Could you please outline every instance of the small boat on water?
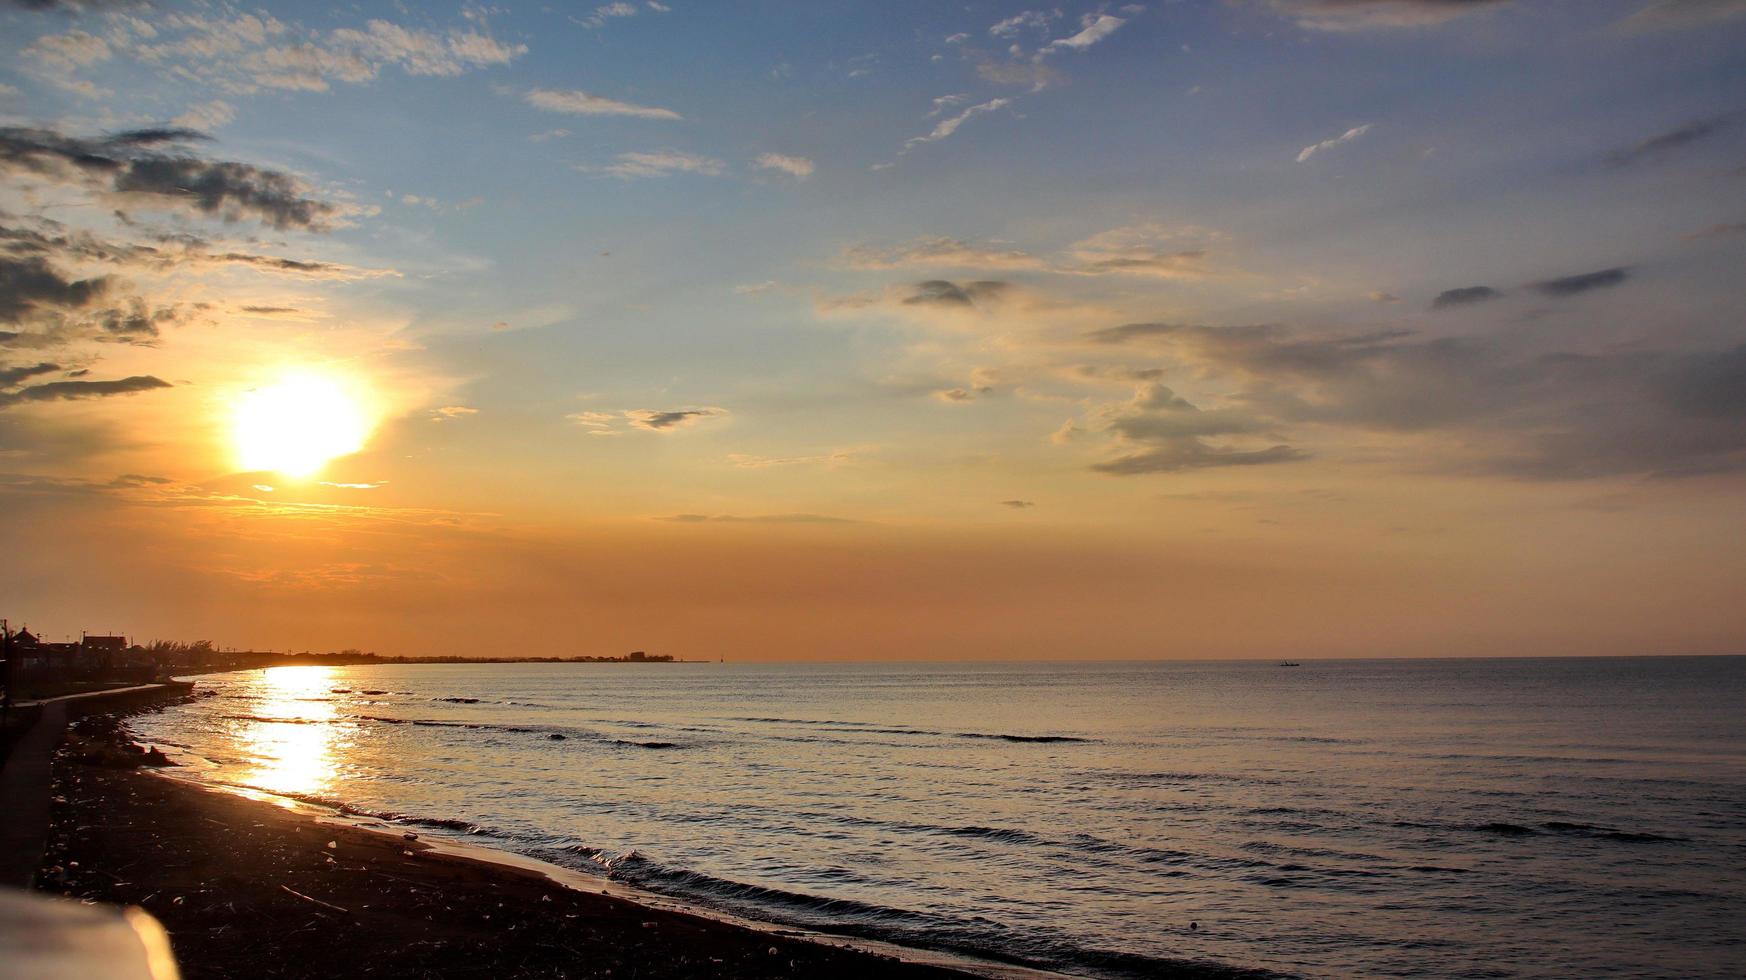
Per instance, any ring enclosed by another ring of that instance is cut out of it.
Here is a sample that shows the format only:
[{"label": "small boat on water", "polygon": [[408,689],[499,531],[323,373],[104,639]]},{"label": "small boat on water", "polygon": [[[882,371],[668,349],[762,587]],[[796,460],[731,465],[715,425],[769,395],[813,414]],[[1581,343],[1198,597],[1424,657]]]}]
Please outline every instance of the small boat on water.
[{"label": "small boat on water", "polygon": [[1284,667],[1299,667],[1303,665],[1299,662],[1287,661],[1283,661],[1277,666]]}]

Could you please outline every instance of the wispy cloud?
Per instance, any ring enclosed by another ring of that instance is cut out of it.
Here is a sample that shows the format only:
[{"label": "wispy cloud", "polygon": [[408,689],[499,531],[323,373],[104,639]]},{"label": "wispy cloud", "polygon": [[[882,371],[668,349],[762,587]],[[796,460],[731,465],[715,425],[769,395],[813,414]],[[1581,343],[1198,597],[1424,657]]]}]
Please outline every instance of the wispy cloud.
[{"label": "wispy cloud", "polygon": [[595,95],[579,90],[560,90],[535,88],[527,91],[522,97],[528,104],[543,110],[580,115],[613,116],[667,120],[678,120],[683,117],[669,109],[634,104]]},{"label": "wispy cloud", "polygon": [[668,176],[681,173],[688,173],[706,176],[719,176],[726,172],[726,162],[715,158],[669,150],[670,151],[628,152],[619,154],[611,164],[597,166],[577,165],[576,169],[583,172],[601,174],[625,180]]},{"label": "wispy cloud", "polygon": [[873,450],[863,447],[835,451],[821,454],[785,456],[771,456],[737,453],[726,456],[726,461],[737,468],[758,469],[777,467],[817,465],[832,468],[853,462]]},{"label": "wispy cloud", "polygon": [[1360,138],[1373,129],[1373,124],[1366,123],[1349,129],[1340,135],[1303,148],[1296,157],[1296,162],[1303,163],[1316,154]]},{"label": "wispy cloud", "polygon": [[794,513],[751,515],[686,513],[657,518],[664,521],[686,524],[719,523],[792,524],[815,524],[838,525],[860,524],[865,522],[856,520],[812,513]]},{"label": "wispy cloud", "polygon": [[973,243],[958,239],[928,236],[895,246],[881,248],[863,244],[850,247],[842,254],[843,263],[853,268],[870,269],[927,268],[964,268],[1026,270],[1042,270],[1049,266],[1044,259],[1003,243]]},{"label": "wispy cloud", "polygon": [[1044,31],[1061,16],[1060,11],[1028,10],[1002,20],[990,26],[988,33],[993,36],[1006,39],[1014,38],[1026,31]]},{"label": "wispy cloud", "polygon": [[1692,28],[1714,24],[1746,16],[1746,0],[1657,0],[1623,20],[1619,26],[1628,31],[1642,31]]},{"label": "wispy cloud", "polygon": [[1510,5],[1514,0],[1271,0],[1271,5],[1277,10],[1294,18],[1301,26],[1315,30],[1344,31],[1375,29],[1427,27],[1442,24],[1487,8],[1500,8]]},{"label": "wispy cloud", "polygon": [[1106,14],[1087,14],[1082,20],[1082,29],[1071,36],[1054,40],[1039,50],[1039,57],[1059,51],[1083,51],[1108,38],[1128,22],[1125,19]]},{"label": "wispy cloud", "polygon": [[940,141],[952,136],[963,124],[976,115],[998,111],[1011,105],[1013,100],[1006,98],[996,98],[984,103],[970,106],[953,116],[943,119],[926,135],[911,138],[905,142],[905,149],[922,144]]},{"label": "wispy cloud", "polygon": [[774,153],[762,153],[755,159],[757,168],[785,173],[796,178],[804,179],[811,176],[815,170],[815,163],[810,158]]},{"label": "wispy cloud", "polygon": [[1718,133],[1722,127],[1721,121],[1712,119],[1692,122],[1647,138],[1633,145],[1616,151],[1607,158],[1614,166],[1628,166],[1659,157],[1707,139]]},{"label": "wispy cloud", "polygon": [[572,21],[592,29],[598,29],[611,20],[632,17],[638,14],[639,10],[635,4],[621,1],[598,6],[587,17],[571,17]]},{"label": "wispy cloud", "polygon": [[308,30],[265,14],[225,13],[172,13],[148,23],[137,19],[110,20],[121,49],[176,76],[199,81],[234,94],[247,94],[263,88],[313,92],[328,91],[333,83],[362,84],[376,79],[384,68],[397,67],[410,76],[453,77],[473,70],[510,64],[528,51],[526,45],[501,41],[482,30],[483,18],[443,31],[408,27],[381,19],[371,19],[362,26],[320,31]]},{"label": "wispy cloud", "polygon": [[892,246],[855,245],[842,252],[841,264],[862,269],[981,269],[1007,271],[1034,271],[1077,276],[1121,275],[1182,280],[1203,278],[1213,274],[1209,264],[1209,247],[1220,235],[1199,227],[1173,228],[1150,222],[1110,229],[1077,241],[1058,253],[1043,256],[1003,242],[975,242],[943,237],[925,237]]},{"label": "wispy cloud", "polygon": [[213,131],[231,123],[236,117],[236,107],[230,103],[219,99],[213,99],[190,108],[171,120],[175,126],[203,131]]}]

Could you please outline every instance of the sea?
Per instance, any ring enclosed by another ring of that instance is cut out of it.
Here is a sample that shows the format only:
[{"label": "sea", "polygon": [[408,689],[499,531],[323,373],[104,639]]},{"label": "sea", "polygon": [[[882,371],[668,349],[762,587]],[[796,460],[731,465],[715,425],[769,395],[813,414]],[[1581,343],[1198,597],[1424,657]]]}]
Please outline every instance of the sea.
[{"label": "sea", "polygon": [[1746,657],[1215,662],[736,664],[711,663],[298,666],[198,677],[205,698],[132,720],[138,739],[170,749],[191,778],[368,816],[541,859],[735,915],[1098,977],[1153,977],[1199,963],[1309,977],[1746,977]]}]

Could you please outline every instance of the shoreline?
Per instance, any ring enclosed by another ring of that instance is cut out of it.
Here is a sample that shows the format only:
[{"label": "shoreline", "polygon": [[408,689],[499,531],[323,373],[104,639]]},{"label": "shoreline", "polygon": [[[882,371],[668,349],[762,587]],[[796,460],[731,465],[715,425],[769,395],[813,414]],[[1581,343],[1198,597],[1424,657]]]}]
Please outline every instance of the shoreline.
[{"label": "shoreline", "polygon": [[[937,980],[978,976],[1043,977],[1041,972],[972,973],[911,949],[889,954],[802,930],[752,928],[723,918],[634,900],[602,885],[584,889],[560,880],[539,862],[503,860],[503,852],[430,841],[418,834],[332,819],[180,778],[81,762],[78,749],[65,746],[56,754],[49,840],[36,890],[82,900],[143,907],[166,927],[184,977],[481,976],[678,978],[701,975],[754,978],[822,975]],[[100,743],[109,734],[100,724],[76,726],[74,736]]]},{"label": "shoreline", "polygon": [[[1001,951],[955,948],[945,936],[933,947],[927,935],[894,941],[861,932],[847,922],[839,932],[835,921],[800,923],[780,917],[760,918],[760,911],[710,905],[707,901],[655,891],[571,865],[564,857],[518,851],[501,841],[458,837],[428,826],[419,818],[352,808],[343,801],[286,794],[212,778],[205,758],[172,747],[170,754],[179,766],[155,772],[182,790],[269,807],[317,825],[382,836],[395,844],[407,831],[415,832],[422,852],[488,867],[492,872],[536,876],[544,881],[588,895],[604,895],[653,911],[700,918],[750,933],[847,949],[878,957],[891,966],[902,964],[950,971],[952,976],[975,976],[1000,980],[1041,980],[1078,975],[1061,969],[1114,970],[1113,975],[1222,980],[1249,977],[1276,977],[1280,974],[1196,958],[1155,961],[1142,969],[1131,964],[1071,967],[1003,957]],[[183,675],[180,679],[189,682],[200,675]]]},{"label": "shoreline", "polygon": [[[104,759],[138,757],[124,718],[98,715],[76,726],[54,762],[54,809],[38,889],[81,899],[144,907],[166,926],[186,977],[250,975],[311,978],[358,972],[356,958],[388,957],[382,976],[465,975],[420,957],[459,945],[493,963],[491,975],[674,978],[702,975],[743,978],[831,975],[838,978],[1041,980],[1071,976],[1037,967],[752,918],[643,889],[508,849],[454,838],[367,814],[349,814],[322,803],[204,779],[194,767],[110,769]],[[1145,975],[1180,980],[1230,980],[1271,974],[1186,960]],[[463,906],[488,901],[510,922],[493,926],[470,920]],[[261,973],[261,945],[290,944],[281,958],[299,965]],[[579,921],[589,923],[584,940],[552,944],[518,937],[572,932]],[[423,923],[381,911],[410,903],[427,914]],[[313,945],[308,930],[347,932]],[[584,948],[612,964],[576,962]],[[442,895],[442,909],[431,907],[431,895]],[[286,923],[304,928],[282,934]]]},{"label": "shoreline", "polygon": [[[1073,975],[1020,965],[748,917],[621,882],[491,844],[479,844],[415,828],[417,843],[434,856],[481,866],[491,872],[536,876],[560,887],[587,895],[599,895],[628,902],[648,910],[702,918],[748,932],[855,950],[904,964],[944,969],[987,980],[1059,980]],[[204,793],[268,806],[316,824],[376,835],[398,846],[410,829],[375,817],[343,813],[331,807],[244,786],[206,781],[179,768],[149,770],[144,773]]]}]

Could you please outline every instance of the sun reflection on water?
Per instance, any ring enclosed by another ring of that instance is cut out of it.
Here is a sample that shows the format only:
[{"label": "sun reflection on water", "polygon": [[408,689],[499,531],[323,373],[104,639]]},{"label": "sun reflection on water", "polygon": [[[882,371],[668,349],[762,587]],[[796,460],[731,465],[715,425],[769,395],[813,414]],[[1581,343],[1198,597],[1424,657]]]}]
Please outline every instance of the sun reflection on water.
[{"label": "sun reflection on water", "polygon": [[319,666],[270,667],[262,672],[256,692],[258,699],[255,717],[244,720],[237,732],[238,745],[252,766],[243,779],[247,784],[270,792],[301,795],[319,795],[333,783],[342,738],[333,722],[337,715],[332,702],[326,699],[333,679],[331,668]]}]

